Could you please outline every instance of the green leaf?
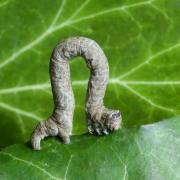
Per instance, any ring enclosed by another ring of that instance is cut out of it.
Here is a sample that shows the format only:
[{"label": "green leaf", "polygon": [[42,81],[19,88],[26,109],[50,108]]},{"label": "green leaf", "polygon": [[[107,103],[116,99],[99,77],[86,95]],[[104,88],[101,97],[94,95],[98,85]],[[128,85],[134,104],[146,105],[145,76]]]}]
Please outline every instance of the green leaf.
[{"label": "green leaf", "polygon": [[108,136],[99,137],[90,135],[83,135],[73,136],[71,139],[71,144],[67,145],[62,144],[59,140],[54,138],[43,141],[42,145],[43,149],[40,151],[34,151],[27,145],[13,145],[0,152],[0,179],[12,180],[27,179],[75,179],[82,180],[80,179],[116,180],[136,179],[161,180],[159,179],[168,180],[172,179],[175,180],[180,178],[180,158],[179,154],[180,150],[180,117],[178,117],[157,123],[134,128],[124,129],[120,130]]},{"label": "green leaf", "polygon": [[[97,41],[103,49],[108,58],[110,67],[110,80],[105,99],[105,105],[111,108],[121,109],[123,116],[123,122],[126,127],[154,122],[164,118],[173,116],[179,114],[180,110],[180,104],[178,103],[180,98],[180,60],[180,36],[180,23],[179,19],[180,15],[179,0],[110,0],[104,0],[100,2],[93,0],[45,0],[41,1],[35,0],[0,0],[0,77],[1,81],[0,88],[0,147],[14,143],[27,141],[38,122],[47,119],[52,112],[53,106],[48,68],[50,55],[54,46],[66,37],[75,36],[86,36]],[[71,61],[71,74],[76,101],[76,106],[74,118],[74,134],[81,134],[87,131],[84,109],[86,89],[89,72],[84,62],[81,58]]]}]

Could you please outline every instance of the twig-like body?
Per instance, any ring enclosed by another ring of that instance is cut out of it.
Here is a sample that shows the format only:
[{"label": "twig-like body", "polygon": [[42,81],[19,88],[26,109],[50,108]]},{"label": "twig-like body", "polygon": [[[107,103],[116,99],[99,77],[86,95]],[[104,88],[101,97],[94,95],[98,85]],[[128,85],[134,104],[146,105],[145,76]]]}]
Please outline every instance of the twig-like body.
[{"label": "twig-like body", "polygon": [[55,136],[59,135],[62,139],[64,143],[69,143],[72,129],[73,116],[74,108],[75,104],[74,99],[70,77],[70,67],[68,61],[74,57],[79,56],[83,56],[87,64],[87,65],[91,72],[90,77],[88,84],[87,94],[86,101],[86,111],[87,117],[88,129],[90,133],[107,134],[111,131],[119,129],[121,124],[121,115],[119,110],[111,110],[105,107],[103,103],[103,100],[108,82],[109,76],[109,68],[107,59],[104,53],[97,43],[93,40],[83,37],[73,37],[65,40],[63,42],[56,46],[52,54],[50,64],[50,73],[51,83],[54,101],[54,110],[51,116],[48,120],[42,122],[38,125],[33,134],[31,140],[33,149],[38,150],[40,149],[40,141],[48,136]]}]

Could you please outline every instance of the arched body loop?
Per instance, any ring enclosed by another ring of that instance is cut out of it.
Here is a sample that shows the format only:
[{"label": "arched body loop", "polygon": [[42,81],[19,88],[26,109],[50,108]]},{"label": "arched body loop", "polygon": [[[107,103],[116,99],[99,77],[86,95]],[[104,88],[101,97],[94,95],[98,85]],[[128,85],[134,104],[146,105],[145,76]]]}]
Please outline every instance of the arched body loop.
[{"label": "arched body loop", "polygon": [[103,134],[109,134],[109,132],[119,129],[121,125],[121,114],[119,110],[112,110],[105,107],[103,103],[103,100],[108,82],[109,78],[109,68],[107,59],[103,51],[100,47],[95,41],[88,38],[82,37],[73,37],[65,40],[55,47],[52,54],[50,62],[50,74],[54,103],[54,110],[52,114],[49,119],[41,122],[40,123],[35,130],[32,136],[31,141],[33,149],[40,150],[40,141],[48,136],[55,136],[59,135],[62,139],[64,143],[69,143],[72,130],[72,126],[74,109],[75,105],[71,82],[70,77],[70,69],[69,60],[77,56],[81,56],[85,59],[87,66],[90,70],[90,76],[88,84],[87,94],[86,99],[86,112],[88,129],[91,134],[96,133],[100,135]]}]

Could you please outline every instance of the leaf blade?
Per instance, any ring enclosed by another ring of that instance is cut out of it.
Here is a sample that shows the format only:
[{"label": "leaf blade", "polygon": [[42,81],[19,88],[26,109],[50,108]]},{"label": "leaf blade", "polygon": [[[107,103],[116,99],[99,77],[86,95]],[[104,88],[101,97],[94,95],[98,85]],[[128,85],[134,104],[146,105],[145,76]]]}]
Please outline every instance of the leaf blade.
[{"label": "leaf blade", "polygon": [[[43,150],[39,152],[35,152],[27,145],[15,145],[5,148],[0,154],[0,176],[9,179],[15,179],[28,177],[40,179],[95,179],[93,178],[102,179],[163,179],[178,179],[180,175],[179,172],[179,158],[178,153],[180,149],[180,135],[179,131],[180,127],[180,119],[178,117],[153,124],[141,126],[136,128],[124,129],[108,136],[102,137],[97,137],[90,135],[73,136],[72,139],[71,144],[67,145],[60,143],[58,139],[48,139],[43,142]],[[22,168],[23,165],[23,171],[19,171],[18,169]]]},{"label": "leaf blade", "polygon": [[[51,1],[47,0],[43,4],[35,1],[29,1],[29,6],[21,0],[15,1],[3,1],[1,8],[0,27],[0,35],[1,41],[0,45],[2,52],[0,55],[0,76],[2,80],[0,92],[0,114],[2,118],[0,125],[1,137],[5,137],[0,142],[0,147],[19,142],[24,142],[29,139],[32,132],[39,120],[47,119],[52,112],[53,105],[48,73],[49,59],[52,49],[59,41],[69,36],[87,36],[97,41],[103,48],[108,58],[110,67],[110,80],[105,99],[105,104],[109,107],[122,110],[124,123],[127,127],[137,125],[150,123],[161,120],[162,118],[169,117],[180,114],[180,106],[175,101],[180,98],[179,79],[179,69],[180,65],[179,60],[179,22],[178,18],[180,13],[178,9],[178,1],[174,0],[170,2],[166,0],[142,1],[130,1],[132,2],[114,0],[110,2],[104,1],[98,4],[94,0],[86,1],[76,1],[76,3],[69,1],[55,1],[55,6]],[[87,132],[84,108],[86,90],[89,72],[81,58],[76,58],[71,64],[71,77],[76,100],[76,106],[74,120],[74,134],[80,134]],[[12,131],[11,122],[14,127],[14,131]],[[12,136],[17,132],[16,137]],[[15,133],[5,133],[11,131]]]}]

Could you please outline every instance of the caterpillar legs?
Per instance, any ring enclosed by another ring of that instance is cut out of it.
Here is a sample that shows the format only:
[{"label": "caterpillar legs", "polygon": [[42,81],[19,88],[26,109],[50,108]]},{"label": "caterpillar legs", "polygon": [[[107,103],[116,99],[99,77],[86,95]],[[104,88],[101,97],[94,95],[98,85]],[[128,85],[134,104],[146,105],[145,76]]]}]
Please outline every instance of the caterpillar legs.
[{"label": "caterpillar legs", "polygon": [[[108,135],[111,131],[115,131],[119,129],[121,126],[122,119],[121,114],[119,110],[113,110],[103,107],[103,110],[96,113],[94,113],[89,114],[88,119],[88,130],[90,134],[95,134],[93,133],[100,135]],[[100,114],[98,113],[101,112]],[[93,114],[93,117],[92,115]]]},{"label": "caterpillar legs", "polygon": [[[32,136],[31,141],[32,146],[34,150],[40,150],[41,148],[40,144],[42,140],[46,137],[51,136],[58,136],[62,139],[63,143],[67,144],[70,143],[70,137],[72,129],[72,121],[68,121],[67,119],[57,121],[57,119],[53,117],[52,117],[48,119],[48,120],[40,122],[38,126],[36,128]],[[102,111],[97,111],[97,113],[94,113],[88,114],[88,130],[90,134],[107,135],[112,131],[114,131],[118,130],[121,126],[121,114],[119,110],[113,110],[106,108],[102,107]]]},{"label": "caterpillar legs", "polygon": [[[51,136],[59,136],[62,140],[64,144],[66,144],[70,143],[70,139],[71,131],[72,128],[69,127],[69,124],[65,125],[66,122],[64,121],[60,123],[51,118],[48,119],[48,120],[40,122],[36,128],[31,138],[31,143],[34,150],[40,150],[41,148],[41,144],[40,146],[41,140],[42,140],[46,137]],[[68,128],[65,128],[66,127]]]}]

